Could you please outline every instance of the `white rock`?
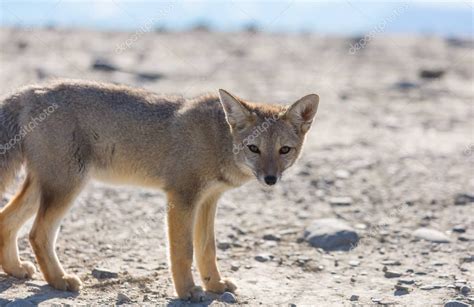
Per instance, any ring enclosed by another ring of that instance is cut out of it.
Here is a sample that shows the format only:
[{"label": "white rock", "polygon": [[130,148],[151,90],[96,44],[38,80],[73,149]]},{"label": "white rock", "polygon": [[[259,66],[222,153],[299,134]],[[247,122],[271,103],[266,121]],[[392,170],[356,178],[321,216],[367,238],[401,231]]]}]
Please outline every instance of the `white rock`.
[{"label": "white rock", "polygon": [[347,170],[341,169],[337,170],[336,169],[335,174],[336,178],[341,179],[345,179],[349,178],[350,174]]},{"label": "white rock", "polygon": [[443,233],[437,230],[432,229],[428,228],[419,228],[413,232],[413,234],[416,238],[426,240],[435,243],[448,243],[452,240],[448,237]]}]

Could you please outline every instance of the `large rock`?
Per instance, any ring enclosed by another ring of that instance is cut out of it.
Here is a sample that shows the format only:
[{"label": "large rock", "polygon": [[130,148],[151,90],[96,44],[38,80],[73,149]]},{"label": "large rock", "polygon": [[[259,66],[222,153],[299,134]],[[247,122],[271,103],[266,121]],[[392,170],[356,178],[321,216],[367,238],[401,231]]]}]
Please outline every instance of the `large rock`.
[{"label": "large rock", "polygon": [[452,301],[448,301],[444,306],[445,307],[469,307],[470,305],[466,303],[460,301],[454,300],[450,300]]},{"label": "large rock", "polygon": [[448,243],[452,240],[443,233],[437,230],[432,229],[428,228],[419,228],[413,232],[413,236],[417,237],[415,238],[426,240],[435,243]]},{"label": "large rock", "polygon": [[314,247],[318,247],[328,251],[337,250],[344,250],[346,251],[356,247],[359,240],[359,237],[355,230],[341,220],[328,218],[326,219],[320,219],[314,220],[310,226],[308,226],[304,233],[305,239]]}]

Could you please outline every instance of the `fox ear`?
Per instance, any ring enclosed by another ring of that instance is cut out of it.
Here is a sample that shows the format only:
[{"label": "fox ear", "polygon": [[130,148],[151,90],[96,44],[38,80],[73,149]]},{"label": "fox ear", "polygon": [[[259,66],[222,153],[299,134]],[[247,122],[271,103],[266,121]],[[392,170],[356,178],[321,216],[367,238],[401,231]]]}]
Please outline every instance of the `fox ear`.
[{"label": "fox ear", "polygon": [[319,102],[319,96],[315,94],[309,94],[300,99],[294,103],[289,107],[285,113],[284,117],[296,128],[298,133],[305,134],[310,128],[317,111]]},{"label": "fox ear", "polygon": [[249,109],[237,98],[228,92],[222,89],[219,89],[219,93],[220,101],[223,107],[225,113],[226,119],[232,129],[236,129],[238,130],[242,129],[246,126],[251,122],[252,115]]}]

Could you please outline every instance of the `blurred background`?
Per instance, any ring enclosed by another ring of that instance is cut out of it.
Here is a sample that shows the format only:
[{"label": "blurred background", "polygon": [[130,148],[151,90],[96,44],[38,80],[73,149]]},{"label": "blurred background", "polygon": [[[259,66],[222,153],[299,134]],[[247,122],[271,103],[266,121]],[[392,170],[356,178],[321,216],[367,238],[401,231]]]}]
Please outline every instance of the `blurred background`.
[{"label": "blurred background", "polygon": [[[236,302],[247,304],[370,304],[441,305],[453,299],[468,305],[474,302],[472,291],[474,236],[474,84],[473,1],[143,1],[0,0],[0,95],[7,94],[26,84],[43,83],[58,78],[75,78],[127,84],[162,93],[191,97],[223,88],[248,100],[288,104],[309,93],[318,93],[322,100],[300,161],[285,174],[282,182],[271,191],[253,182],[226,194],[221,200],[216,223],[219,261],[223,275],[235,279],[240,291]],[[176,303],[166,261],[165,198],[159,191],[132,187],[115,187],[93,181],[86,189],[64,221],[58,243],[59,255],[66,269],[79,275],[85,283],[85,291],[75,297],[49,289],[40,278],[24,284],[0,273],[0,306],[20,297],[33,303],[104,304],[122,303],[126,296],[130,302]],[[351,246],[336,251],[308,240],[316,229],[336,240],[350,232]],[[116,272],[118,278],[101,280],[90,275],[97,266]],[[25,229],[19,242],[23,258],[33,260]],[[1,201],[3,206],[15,191],[13,187]]]},{"label": "blurred background", "polygon": [[2,0],[3,12],[1,22],[2,26],[87,28],[102,30],[136,30],[142,27],[144,21],[149,21],[151,30],[183,31],[199,27],[220,31],[237,31],[245,29],[260,29],[272,32],[313,32],[342,35],[356,35],[365,34],[405,3],[409,5],[405,12],[384,26],[384,33],[418,33],[427,35],[460,36],[472,36],[472,1],[428,1],[424,0],[402,1],[304,1],[300,0],[286,1],[244,1],[240,0],[222,1],[162,1],[116,0],[83,1],[73,0],[52,0],[28,1]]}]

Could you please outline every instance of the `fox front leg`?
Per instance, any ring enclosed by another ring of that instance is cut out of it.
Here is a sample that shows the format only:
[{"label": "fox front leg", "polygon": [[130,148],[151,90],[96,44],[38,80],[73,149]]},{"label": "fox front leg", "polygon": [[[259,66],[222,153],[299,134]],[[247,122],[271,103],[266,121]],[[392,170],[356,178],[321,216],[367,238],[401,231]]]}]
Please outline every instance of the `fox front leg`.
[{"label": "fox front leg", "polygon": [[176,292],[179,298],[197,302],[202,301],[205,295],[201,287],[195,285],[193,278],[191,269],[193,257],[193,230],[194,206],[190,205],[186,199],[176,193],[168,193],[168,211],[167,218],[168,226],[169,248],[172,275]]},{"label": "fox front leg", "polygon": [[231,281],[222,279],[217,264],[214,228],[214,221],[216,212],[217,202],[220,195],[216,194],[208,197],[196,208],[194,234],[194,244],[196,259],[198,267],[204,287],[208,291],[220,294],[227,291],[234,292],[237,288]]}]

